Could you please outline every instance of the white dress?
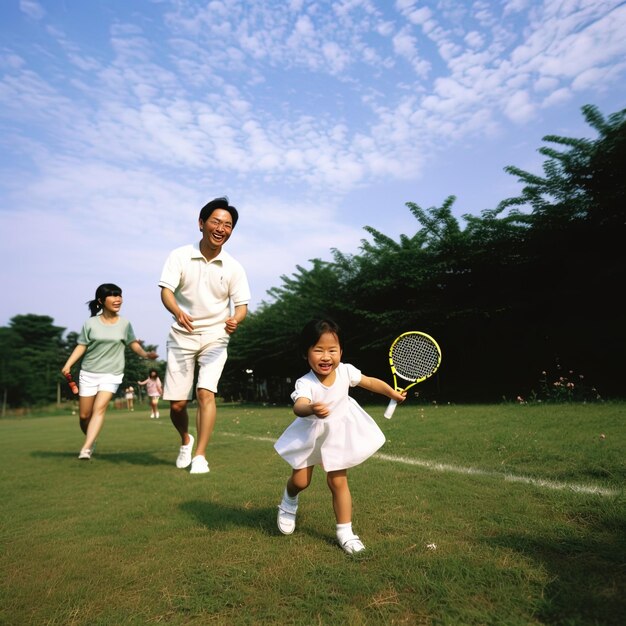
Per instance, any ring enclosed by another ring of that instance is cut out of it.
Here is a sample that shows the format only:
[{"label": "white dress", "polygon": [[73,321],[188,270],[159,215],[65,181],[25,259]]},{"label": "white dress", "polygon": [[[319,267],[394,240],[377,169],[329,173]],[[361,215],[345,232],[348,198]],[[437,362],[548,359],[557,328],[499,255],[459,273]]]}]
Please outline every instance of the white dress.
[{"label": "white dress", "polygon": [[298,417],[290,424],[277,441],[274,446],[279,455],[294,469],[301,469],[315,465],[322,465],[325,471],[345,469],[358,465],[375,453],[385,443],[385,436],[376,423],[349,394],[349,388],[358,385],[362,377],[361,371],[349,364],[340,363],[337,369],[335,382],[329,387],[323,385],[312,371],[297,380],[291,398],[294,402],[302,396],[314,402],[322,402],[329,407],[329,415],[323,419],[315,416]]}]

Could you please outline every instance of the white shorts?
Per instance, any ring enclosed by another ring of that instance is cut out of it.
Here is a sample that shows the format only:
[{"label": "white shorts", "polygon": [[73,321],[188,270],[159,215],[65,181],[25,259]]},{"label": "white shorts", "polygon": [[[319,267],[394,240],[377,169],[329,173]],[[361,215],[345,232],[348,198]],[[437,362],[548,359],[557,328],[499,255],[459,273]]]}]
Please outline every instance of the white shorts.
[{"label": "white shorts", "polygon": [[193,396],[193,387],[195,375],[196,363],[199,368],[196,388],[204,388],[216,394],[219,380],[227,358],[228,336],[219,336],[203,334],[185,334],[172,329],[167,339],[167,366],[163,394],[163,399],[168,401],[185,400],[191,400]]},{"label": "white shorts", "polygon": [[79,395],[85,397],[95,396],[100,391],[107,391],[115,394],[123,379],[123,374],[93,373],[81,370],[79,374]]}]

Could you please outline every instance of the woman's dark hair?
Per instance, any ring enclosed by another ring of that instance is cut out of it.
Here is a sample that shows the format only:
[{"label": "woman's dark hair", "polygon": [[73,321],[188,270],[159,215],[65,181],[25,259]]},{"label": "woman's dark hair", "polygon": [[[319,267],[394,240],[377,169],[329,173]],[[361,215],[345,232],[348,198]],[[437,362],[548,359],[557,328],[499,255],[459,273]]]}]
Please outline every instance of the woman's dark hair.
[{"label": "woman's dark hair", "polygon": [[215,210],[222,209],[230,213],[233,222],[232,226],[235,227],[238,220],[238,210],[233,206],[229,205],[229,201],[227,197],[219,197],[209,202],[200,210],[199,218],[203,223],[210,217]]},{"label": "woman's dark hair", "polygon": [[301,331],[299,343],[299,347],[302,355],[306,357],[309,348],[317,343],[322,334],[327,333],[331,333],[337,336],[341,348],[341,336],[339,327],[337,323],[330,319],[314,319],[308,322]]},{"label": "woman's dark hair", "polygon": [[86,302],[89,308],[92,316],[96,316],[101,309],[102,311],[104,300],[110,296],[121,296],[122,292],[121,288],[114,284],[110,283],[102,284],[96,289],[94,300]]},{"label": "woman's dark hair", "polygon": [[157,370],[155,369],[150,369],[149,373],[149,377],[152,377],[152,374],[154,374],[158,377],[159,375]]}]

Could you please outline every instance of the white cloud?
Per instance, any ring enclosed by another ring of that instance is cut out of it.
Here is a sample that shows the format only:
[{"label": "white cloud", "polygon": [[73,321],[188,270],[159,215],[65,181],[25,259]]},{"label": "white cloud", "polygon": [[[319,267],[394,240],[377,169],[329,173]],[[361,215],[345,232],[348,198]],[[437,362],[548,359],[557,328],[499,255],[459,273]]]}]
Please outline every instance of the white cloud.
[{"label": "white cloud", "polygon": [[[439,200],[447,196],[454,161],[490,153],[499,172],[527,148],[534,156],[547,116],[578,120],[580,102],[623,103],[626,68],[626,6],[618,0],[476,2],[472,3],[353,0],[331,3],[244,1],[188,3],[163,0],[142,6],[93,4],[91,22],[76,24],[77,17],[35,2],[21,2],[16,37],[5,43],[0,58],[0,122],[7,131],[0,139],[0,232],[26,234],[26,218],[40,220],[36,242],[42,248],[23,269],[32,274],[41,263],[50,274],[67,271],[48,255],[45,237],[58,228],[59,259],[69,254],[80,303],[90,297],[105,251],[111,255],[111,270],[141,301],[150,299],[149,316],[162,315],[154,278],[167,251],[195,236],[196,211],[211,197],[228,193],[244,216],[229,245],[250,265],[255,292],[278,284],[278,276],[334,247],[352,251],[363,236],[362,226],[381,210],[372,191],[417,201],[427,192]],[[447,172],[437,185],[432,174],[437,164]],[[385,205],[385,226],[394,211]],[[513,142],[519,145],[513,154],[505,152]],[[0,255],[0,268],[11,263]],[[3,284],[12,284],[3,271]]]},{"label": "white cloud", "polygon": [[22,12],[32,19],[36,20],[40,20],[44,18],[46,14],[45,10],[41,4],[35,0],[19,0],[19,7]]},{"label": "white cloud", "polygon": [[509,119],[517,123],[524,123],[531,119],[535,113],[535,107],[526,91],[518,91],[513,93],[505,105],[504,111]]},{"label": "white cloud", "polygon": [[549,94],[541,104],[543,108],[548,107],[552,107],[556,105],[560,105],[566,102],[571,99],[572,95],[571,91],[567,88],[562,88],[554,91]]}]

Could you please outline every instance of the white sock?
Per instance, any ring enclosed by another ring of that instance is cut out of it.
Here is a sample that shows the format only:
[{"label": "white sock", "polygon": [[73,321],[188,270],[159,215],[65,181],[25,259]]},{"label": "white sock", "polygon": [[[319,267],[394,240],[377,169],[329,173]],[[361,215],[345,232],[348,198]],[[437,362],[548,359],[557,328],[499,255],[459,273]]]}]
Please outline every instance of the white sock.
[{"label": "white sock", "polygon": [[284,511],[295,515],[297,511],[298,505],[298,496],[293,497],[293,498],[289,496],[286,489],[285,489],[280,507]]},{"label": "white sock", "polygon": [[337,538],[341,546],[347,540],[353,537],[354,535],[352,528],[352,524],[350,521],[349,523],[339,524],[336,525]]},{"label": "white sock", "polygon": [[290,497],[288,494],[286,487],[283,496],[283,501],[287,504],[291,505],[292,506],[297,506],[298,502],[298,494],[294,497]]}]

